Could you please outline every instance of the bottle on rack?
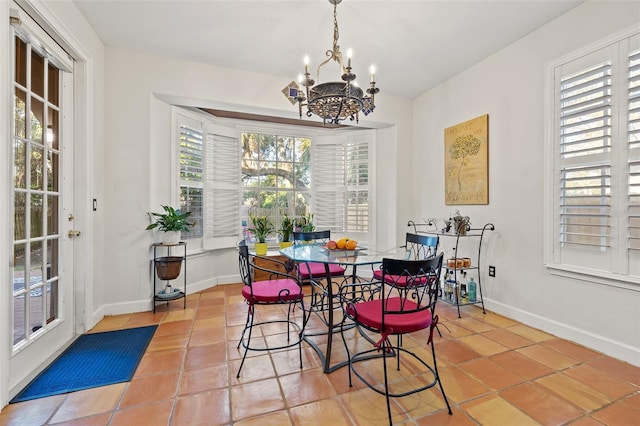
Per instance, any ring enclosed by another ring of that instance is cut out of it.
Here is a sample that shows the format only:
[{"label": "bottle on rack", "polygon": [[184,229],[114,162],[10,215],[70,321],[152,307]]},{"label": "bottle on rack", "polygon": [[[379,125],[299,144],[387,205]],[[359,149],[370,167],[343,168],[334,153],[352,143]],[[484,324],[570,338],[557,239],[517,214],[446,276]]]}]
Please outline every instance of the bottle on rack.
[{"label": "bottle on rack", "polygon": [[477,296],[476,292],[477,290],[477,286],[473,278],[474,277],[470,277],[468,283],[467,282],[468,295],[468,299],[470,303],[475,303],[476,301]]},{"label": "bottle on rack", "polygon": [[461,274],[461,278],[458,284],[459,284],[459,288],[460,294],[459,292],[460,303],[467,303],[468,301],[468,295],[467,288],[468,290],[467,281],[467,272],[462,270]]},{"label": "bottle on rack", "polygon": [[165,287],[164,292],[166,294],[171,294],[173,291],[172,287],[168,282]]}]

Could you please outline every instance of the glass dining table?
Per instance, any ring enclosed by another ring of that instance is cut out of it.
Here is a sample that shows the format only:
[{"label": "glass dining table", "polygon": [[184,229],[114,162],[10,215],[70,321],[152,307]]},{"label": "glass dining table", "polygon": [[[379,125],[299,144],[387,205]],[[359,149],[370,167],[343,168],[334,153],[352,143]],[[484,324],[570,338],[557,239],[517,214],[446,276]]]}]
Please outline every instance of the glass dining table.
[{"label": "glass dining table", "polygon": [[[370,267],[381,264],[383,258],[392,258],[405,257],[407,252],[402,248],[395,248],[383,251],[366,249],[346,250],[330,250],[320,244],[298,244],[280,250],[280,253],[295,263],[315,262],[324,264],[326,275],[323,279],[316,279],[311,283],[313,291],[320,291],[324,292],[321,306],[314,306],[313,295],[310,313],[318,313],[327,330],[317,333],[305,333],[305,341],[311,345],[320,358],[325,373],[329,373],[346,365],[347,361],[332,364],[331,359],[333,338],[333,334],[340,330],[340,321],[336,322],[336,310],[341,308],[336,299],[337,295],[335,285],[356,280],[369,280],[358,275],[358,267]],[[348,268],[345,276],[336,277],[331,275],[329,268],[329,264],[338,264]],[[322,350],[317,343],[312,340],[312,336],[326,335],[326,351]]]}]

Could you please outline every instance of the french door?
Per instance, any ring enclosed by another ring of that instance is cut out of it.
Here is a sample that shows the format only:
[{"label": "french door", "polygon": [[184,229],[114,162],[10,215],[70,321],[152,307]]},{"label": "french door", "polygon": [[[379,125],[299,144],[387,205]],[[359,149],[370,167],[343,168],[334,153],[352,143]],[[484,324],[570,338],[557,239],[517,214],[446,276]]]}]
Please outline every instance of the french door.
[{"label": "french door", "polygon": [[12,194],[13,198],[12,243],[12,267],[11,329],[12,343],[9,365],[9,391],[14,393],[42,368],[43,364],[74,338],[74,270],[73,239],[76,235],[73,225],[73,174],[72,105],[73,93],[72,64],[65,53],[21,10],[20,15],[12,18],[13,46],[13,118],[11,137],[13,157]]}]

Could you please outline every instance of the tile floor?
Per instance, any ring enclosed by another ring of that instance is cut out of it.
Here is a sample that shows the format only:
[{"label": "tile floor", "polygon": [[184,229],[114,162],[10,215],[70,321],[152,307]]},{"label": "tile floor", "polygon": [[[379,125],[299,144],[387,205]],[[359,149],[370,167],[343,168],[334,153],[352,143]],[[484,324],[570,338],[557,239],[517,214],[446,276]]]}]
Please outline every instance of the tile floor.
[{"label": "tile floor", "polygon": [[[354,387],[348,388],[347,367],[327,375],[321,371],[318,357],[306,343],[303,348],[304,369],[299,370],[296,350],[252,353],[246,362],[239,380],[235,377],[241,355],[235,346],[248,308],[240,297],[240,285],[226,285],[188,296],[186,310],[182,301],[159,305],[156,314],[150,312],[106,317],[91,331],[95,332],[155,324],[160,324],[131,382],[9,405],[0,412],[0,425],[203,425],[371,425],[387,423],[385,398],[364,387],[354,376]],[[475,306],[463,307],[460,320],[453,306],[439,303],[442,337],[435,338],[440,372],[454,415],[449,417],[437,388],[393,401],[394,424],[406,425],[622,425],[640,425],[640,368],[489,312],[485,315]],[[334,346],[335,358],[345,355],[339,337]],[[277,331],[264,329],[265,345],[276,336]],[[417,339],[405,339],[404,347],[424,345]],[[363,345],[354,333],[348,336],[350,345]],[[269,315],[277,314],[277,309],[264,314]],[[310,329],[319,325],[310,322]]]}]

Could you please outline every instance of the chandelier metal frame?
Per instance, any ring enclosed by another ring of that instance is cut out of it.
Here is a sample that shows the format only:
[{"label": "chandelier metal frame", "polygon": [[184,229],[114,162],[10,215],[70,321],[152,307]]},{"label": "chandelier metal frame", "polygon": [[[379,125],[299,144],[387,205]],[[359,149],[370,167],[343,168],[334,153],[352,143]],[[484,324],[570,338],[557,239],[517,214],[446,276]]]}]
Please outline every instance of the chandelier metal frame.
[{"label": "chandelier metal frame", "polygon": [[305,72],[299,83],[304,87],[304,91],[294,82],[285,88],[284,93],[293,104],[298,103],[300,119],[302,117],[303,109],[306,105],[306,116],[311,117],[315,114],[323,119],[323,123],[337,125],[347,118],[358,123],[360,111],[366,116],[375,110],[375,95],[381,90],[375,86],[375,71],[372,66],[370,85],[365,94],[362,89],[355,84],[356,75],[352,71],[350,54],[347,61],[347,67],[344,66],[342,53],[338,44],[339,32],[337,17],[337,5],[343,0],[328,0],[334,7],[333,16],[334,20],[333,41],[332,49],[326,51],[327,58],[318,66],[315,79],[319,81],[320,69],[333,60],[340,65],[342,82],[329,82],[316,84],[309,71],[308,58],[305,58]]}]

